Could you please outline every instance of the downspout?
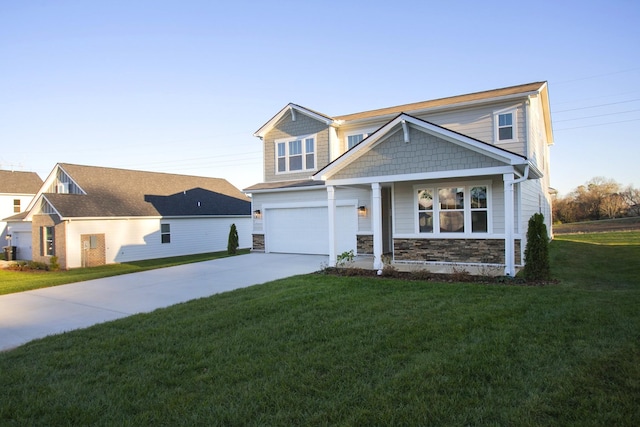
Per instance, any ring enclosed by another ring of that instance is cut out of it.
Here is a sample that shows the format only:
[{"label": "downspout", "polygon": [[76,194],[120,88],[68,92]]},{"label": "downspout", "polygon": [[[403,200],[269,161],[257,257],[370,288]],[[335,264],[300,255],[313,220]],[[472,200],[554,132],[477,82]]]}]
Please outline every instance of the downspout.
[{"label": "downspout", "polygon": [[512,173],[504,175],[505,193],[504,192],[505,206],[505,269],[504,274],[511,277],[515,277],[515,259],[514,254],[515,250],[514,235],[514,219],[515,213],[514,208],[514,184],[518,184],[528,179],[530,167],[527,163],[522,177],[514,180]]}]

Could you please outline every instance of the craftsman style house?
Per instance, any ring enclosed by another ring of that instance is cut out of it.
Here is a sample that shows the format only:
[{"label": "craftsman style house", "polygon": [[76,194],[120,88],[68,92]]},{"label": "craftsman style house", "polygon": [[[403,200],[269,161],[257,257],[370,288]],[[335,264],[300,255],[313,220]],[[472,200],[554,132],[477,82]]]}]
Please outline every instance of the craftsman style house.
[{"label": "craftsman style house", "polygon": [[264,181],[243,190],[252,195],[253,229],[253,251],[328,254],[330,263],[334,264],[341,253],[352,250],[359,255],[373,255],[372,268],[381,268],[385,254],[395,263],[443,263],[503,266],[506,275],[514,275],[517,267],[523,264],[527,222],[534,213],[542,212],[551,230],[551,198],[549,192],[549,147],[553,142],[547,83],[537,82],[527,84],[340,116],[328,116],[295,104],[288,104],[254,134],[262,140],[264,156]]},{"label": "craftsman style house", "polygon": [[17,230],[10,229],[4,219],[21,213],[25,211],[28,205],[42,185],[42,180],[35,172],[31,172],[0,170],[0,238],[1,246],[15,246],[18,254],[22,254],[28,259],[30,259],[31,251],[31,245],[30,234],[24,234]]},{"label": "craftsman style house", "polygon": [[23,214],[8,218],[10,226],[26,228],[31,232],[32,260],[48,263],[54,255],[62,269],[226,250],[231,223],[237,226],[241,249],[251,246],[251,226],[250,199],[224,179],[67,164],[57,164]]}]

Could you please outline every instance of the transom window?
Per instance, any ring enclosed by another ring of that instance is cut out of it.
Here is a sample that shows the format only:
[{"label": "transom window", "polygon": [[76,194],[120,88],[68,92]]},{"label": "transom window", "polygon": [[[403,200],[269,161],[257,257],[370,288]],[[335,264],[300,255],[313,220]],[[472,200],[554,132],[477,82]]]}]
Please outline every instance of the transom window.
[{"label": "transom window", "polygon": [[496,137],[497,141],[512,141],[516,139],[516,125],[515,127],[516,119],[516,110],[510,110],[508,111],[504,111],[498,112],[494,114],[495,127]]},{"label": "transom window", "polygon": [[488,233],[489,216],[488,195],[489,186],[485,185],[475,186],[446,186],[430,188],[417,188],[417,199],[418,223],[417,228],[419,233]]},{"label": "transom window", "polygon": [[350,149],[352,148],[364,139],[364,134],[357,134],[353,135],[348,135],[347,138],[347,148]]},{"label": "transom window", "polygon": [[276,141],[276,173],[294,172],[306,170],[311,170],[315,169],[315,137],[303,137],[291,140],[282,140]]}]

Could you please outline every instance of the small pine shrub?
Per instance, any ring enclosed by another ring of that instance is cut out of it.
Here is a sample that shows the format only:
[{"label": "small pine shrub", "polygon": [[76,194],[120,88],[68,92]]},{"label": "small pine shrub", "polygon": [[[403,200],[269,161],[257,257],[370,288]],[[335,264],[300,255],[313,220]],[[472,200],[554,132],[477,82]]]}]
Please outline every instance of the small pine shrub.
[{"label": "small pine shrub", "polygon": [[49,263],[48,270],[52,271],[56,271],[59,270],[60,266],[58,261],[58,257],[56,256],[51,256]]},{"label": "small pine shrub", "polygon": [[228,246],[227,248],[228,254],[233,255],[237,253],[237,250],[239,246],[239,239],[237,229],[235,223],[231,224],[230,229],[228,240]]},{"label": "small pine shrub", "polygon": [[548,247],[549,241],[546,226],[544,222],[544,215],[537,213],[532,216],[528,223],[527,238],[527,242],[525,250],[525,266],[523,272],[524,276],[527,281],[546,281],[550,279],[550,268],[549,251]]}]

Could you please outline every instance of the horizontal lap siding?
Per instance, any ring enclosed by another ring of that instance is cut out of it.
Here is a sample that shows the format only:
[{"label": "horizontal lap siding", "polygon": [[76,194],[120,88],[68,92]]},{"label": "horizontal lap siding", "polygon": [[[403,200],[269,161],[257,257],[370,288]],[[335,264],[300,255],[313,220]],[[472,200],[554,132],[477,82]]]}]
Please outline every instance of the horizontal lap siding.
[{"label": "horizontal lap siding", "polygon": [[[238,230],[239,239],[241,248],[251,248],[251,220],[247,218],[205,218],[201,219],[149,219],[74,221],[68,224],[66,244],[68,256],[68,267],[72,268],[81,266],[81,235],[104,234],[106,246],[106,263],[126,262],[131,261],[193,254],[209,252],[223,251],[227,249],[228,237],[231,224],[235,223]],[[170,224],[171,243],[161,244],[160,228],[161,222]]]}]

